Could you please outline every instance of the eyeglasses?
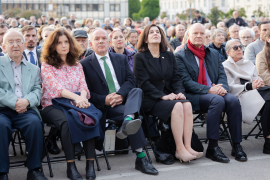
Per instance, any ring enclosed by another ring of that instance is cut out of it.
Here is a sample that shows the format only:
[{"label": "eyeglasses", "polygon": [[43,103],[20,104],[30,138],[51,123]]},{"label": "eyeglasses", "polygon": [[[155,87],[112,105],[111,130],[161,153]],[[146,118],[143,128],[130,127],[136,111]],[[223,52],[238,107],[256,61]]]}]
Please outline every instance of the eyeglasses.
[{"label": "eyeglasses", "polygon": [[243,39],[248,39],[252,37],[250,36],[246,36],[248,37],[240,37]]},{"label": "eyeglasses", "polygon": [[236,46],[236,45],[231,48],[235,51],[236,51],[240,48],[241,51],[243,49],[243,45]]},{"label": "eyeglasses", "polygon": [[15,44],[16,43],[18,45],[22,45],[23,43],[23,41],[21,40],[17,40],[15,41],[8,41],[7,43],[11,46]]}]

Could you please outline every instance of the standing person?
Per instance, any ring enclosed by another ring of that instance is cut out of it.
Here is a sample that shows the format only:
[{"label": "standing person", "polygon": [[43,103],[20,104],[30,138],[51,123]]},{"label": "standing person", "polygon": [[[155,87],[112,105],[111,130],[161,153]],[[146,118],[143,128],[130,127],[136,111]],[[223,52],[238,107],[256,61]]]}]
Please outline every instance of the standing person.
[{"label": "standing person", "polygon": [[5,34],[8,30],[9,29],[7,25],[2,23],[1,25],[0,23],[0,52],[3,52],[2,46],[3,42],[3,38]]},{"label": "standing person", "polygon": [[239,13],[238,11],[234,11],[233,13],[233,17],[231,18],[225,23],[227,28],[228,28],[233,25],[235,24],[239,26],[248,26],[248,25],[240,16],[239,18]]},{"label": "standing person", "polygon": [[227,54],[225,48],[224,41],[225,43],[225,36],[224,31],[218,29],[212,32],[211,40],[212,38],[212,43],[210,43],[209,47],[214,49],[218,51],[220,54],[222,58],[222,62],[226,60],[227,58]]},{"label": "standing person", "polygon": [[124,36],[124,35],[121,30],[114,30],[110,35],[110,43],[109,52],[114,53],[123,54],[127,56],[128,64],[132,72],[133,72],[133,58],[136,53],[133,51],[126,48],[125,49],[126,43]]},{"label": "standing person", "polygon": [[209,141],[208,147],[206,153],[206,157],[218,162],[230,162],[229,158],[225,156],[219,146],[218,147],[220,121],[222,116],[223,111],[225,111],[228,117],[227,121],[233,145],[231,155],[235,157],[236,160],[241,161],[246,161],[247,157],[240,144],[242,140],[242,116],[240,103],[236,97],[228,92],[229,89],[226,76],[219,53],[215,50],[203,45],[205,37],[205,29],[202,24],[196,23],[191,26],[189,30],[189,40],[185,47],[175,54],[181,76],[183,80],[183,85],[186,90],[187,99],[192,103],[192,107],[194,111],[198,110],[204,113],[208,113],[207,118],[207,137]]},{"label": "standing person", "polygon": [[9,166],[10,165],[9,158],[9,145],[12,135],[14,129],[19,129],[21,134],[25,140],[27,155],[26,165],[28,169],[27,180],[47,180],[42,171],[41,170],[42,165],[41,160],[43,148],[43,125],[37,106],[39,106],[42,93],[40,82],[40,72],[39,68],[28,62],[27,62],[22,54],[24,50],[24,39],[21,33],[10,29],[4,36],[3,49],[7,52],[6,56],[0,57],[0,103],[0,155],[0,180],[8,180]]},{"label": "standing person", "polygon": [[127,47],[128,47],[132,48],[137,54],[137,44],[139,36],[139,34],[137,30],[132,29],[130,30],[129,31],[126,37],[127,43]]},{"label": "standing person", "polygon": [[185,32],[185,27],[183,25],[179,24],[175,26],[175,33],[176,37],[170,41],[170,45],[172,46],[175,51],[176,47],[180,46],[184,36]]},{"label": "standing person", "polygon": [[[86,84],[84,75],[81,64],[78,62],[78,58],[81,53],[80,47],[72,36],[64,29],[61,28],[54,31],[45,42],[42,52],[42,59],[41,78],[43,83],[42,87],[43,91],[43,95],[41,99],[41,103],[43,110],[40,112],[44,122],[46,122],[55,125],[60,132],[61,142],[64,150],[67,163],[67,177],[72,180],[81,180],[83,179],[77,169],[74,161],[75,157],[74,146],[71,137],[71,130],[64,112],[52,105],[52,99],[57,98],[65,98],[74,100],[76,107],[83,108],[87,108],[91,105],[88,101],[90,94]],[[93,137],[83,142],[86,159],[86,179],[95,179],[96,177],[94,167],[95,140]],[[75,94],[75,92],[80,92],[80,95]],[[85,136],[89,136],[86,133]]]},{"label": "standing person", "polygon": [[71,27],[74,28],[75,28],[75,23],[76,19],[75,18],[75,14],[71,14],[70,16],[69,25],[73,26]]},{"label": "standing person", "polygon": [[200,23],[203,24],[207,23],[205,19],[205,18],[200,15],[200,11],[198,10],[195,11],[195,15],[196,17],[192,20],[192,24],[196,23]]},{"label": "standing person", "polygon": [[35,65],[39,67],[41,67],[40,58],[40,52],[37,50],[41,48],[37,46],[38,37],[37,35],[37,31],[34,26],[29,25],[27,26],[23,26],[25,27],[21,29],[21,31],[25,39],[25,41],[27,44],[26,49],[25,49],[23,54],[26,60]]},{"label": "standing person", "polygon": [[95,53],[94,53],[81,61],[85,75],[86,81],[91,94],[90,102],[92,102],[96,107],[102,111],[103,115],[101,122],[103,130],[105,131],[106,119],[112,119],[122,124],[117,134],[117,138],[123,139],[128,137],[132,150],[136,152],[137,157],[135,163],[135,169],[147,174],[155,175],[159,174],[152,164],[150,164],[144,153],[142,148],[147,145],[147,144],[141,125],[141,121],[137,118],[140,110],[142,99],[142,90],[136,87],[136,80],[129,67],[127,57],[122,54],[108,52],[109,44],[109,38],[107,32],[99,27],[90,35],[90,44]]},{"label": "standing person", "polygon": [[270,22],[268,21],[264,21],[266,22],[261,22],[258,27],[259,27],[259,30],[260,38],[248,45],[245,50],[245,55],[244,53],[245,58],[251,61],[255,64],[256,57],[258,53],[262,51],[265,44],[265,37],[268,30],[270,30]]},{"label": "standing person", "polygon": [[201,157],[203,153],[194,151],[191,147],[191,139],[193,123],[192,106],[185,96],[185,91],[182,85],[182,82],[173,53],[168,51],[167,52],[168,46],[165,35],[159,26],[152,24],[145,28],[139,40],[138,47],[139,53],[134,56],[134,71],[137,81],[138,87],[142,89],[144,94],[142,105],[144,111],[149,113],[154,116],[159,117],[163,123],[170,124],[176,145],[176,150],[175,155],[178,160],[186,162]]}]

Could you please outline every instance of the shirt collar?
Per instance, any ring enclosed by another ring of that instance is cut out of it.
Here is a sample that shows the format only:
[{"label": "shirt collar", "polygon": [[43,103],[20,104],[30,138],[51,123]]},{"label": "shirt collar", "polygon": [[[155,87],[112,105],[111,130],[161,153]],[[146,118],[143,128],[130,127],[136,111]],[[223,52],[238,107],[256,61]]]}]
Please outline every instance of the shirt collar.
[{"label": "shirt collar", "polygon": [[29,52],[33,52],[33,55],[37,54],[36,53],[36,47],[33,47],[35,48],[31,51],[27,49],[24,50],[27,56],[29,53]]},{"label": "shirt collar", "polygon": [[[26,60],[24,56],[22,54],[22,58],[21,63],[24,63],[22,64],[26,65]],[[8,59],[9,57],[10,62],[16,62],[13,60],[7,55]]]},{"label": "shirt collar", "polygon": [[[103,56],[101,56],[95,53],[96,56],[99,61],[102,57],[105,57]],[[107,58],[109,58],[109,53],[107,51],[107,54],[105,56]]]}]

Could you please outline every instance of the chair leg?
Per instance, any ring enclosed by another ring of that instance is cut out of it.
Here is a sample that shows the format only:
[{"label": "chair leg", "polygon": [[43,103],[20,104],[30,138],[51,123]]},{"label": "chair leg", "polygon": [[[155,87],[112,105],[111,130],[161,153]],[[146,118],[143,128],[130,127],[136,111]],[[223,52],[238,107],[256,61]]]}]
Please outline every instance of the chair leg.
[{"label": "chair leg", "polygon": [[225,112],[222,117],[222,118],[221,122],[224,130],[227,134],[229,140],[232,147],[233,149],[233,145],[231,137],[226,126],[225,121],[224,123]]},{"label": "chair leg", "polygon": [[152,165],[152,161],[147,148],[145,145],[144,149],[148,158],[150,164],[151,163]]},{"label": "chair leg", "polygon": [[110,170],[111,170],[111,167],[108,160],[106,151],[103,144],[103,155],[104,155],[107,166],[107,169]]},{"label": "chair leg", "polygon": [[16,134],[14,134],[14,136],[12,140],[13,153],[15,157],[17,154],[15,148],[15,142],[14,144],[15,139],[16,135],[15,137]]},{"label": "chair leg", "polygon": [[99,167],[99,162],[95,151],[94,156],[96,163],[98,172],[99,171],[101,170],[100,165]]},{"label": "chair leg", "polygon": [[19,144],[21,155],[25,154],[24,153],[22,149],[22,147],[21,136],[19,132],[18,131],[18,136]]},{"label": "chair leg", "polygon": [[47,158],[48,168],[49,166],[50,177],[53,177],[53,172],[52,171],[50,159],[49,154],[47,149],[47,145],[44,137],[43,139],[43,144],[45,152]]}]

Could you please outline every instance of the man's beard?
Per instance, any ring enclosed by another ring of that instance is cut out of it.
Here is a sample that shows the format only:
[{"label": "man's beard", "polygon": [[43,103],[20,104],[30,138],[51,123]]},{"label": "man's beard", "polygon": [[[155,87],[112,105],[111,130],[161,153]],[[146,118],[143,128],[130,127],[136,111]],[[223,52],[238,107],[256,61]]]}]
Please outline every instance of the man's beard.
[{"label": "man's beard", "polygon": [[27,45],[27,48],[31,48],[30,49],[35,47],[35,45]]}]

